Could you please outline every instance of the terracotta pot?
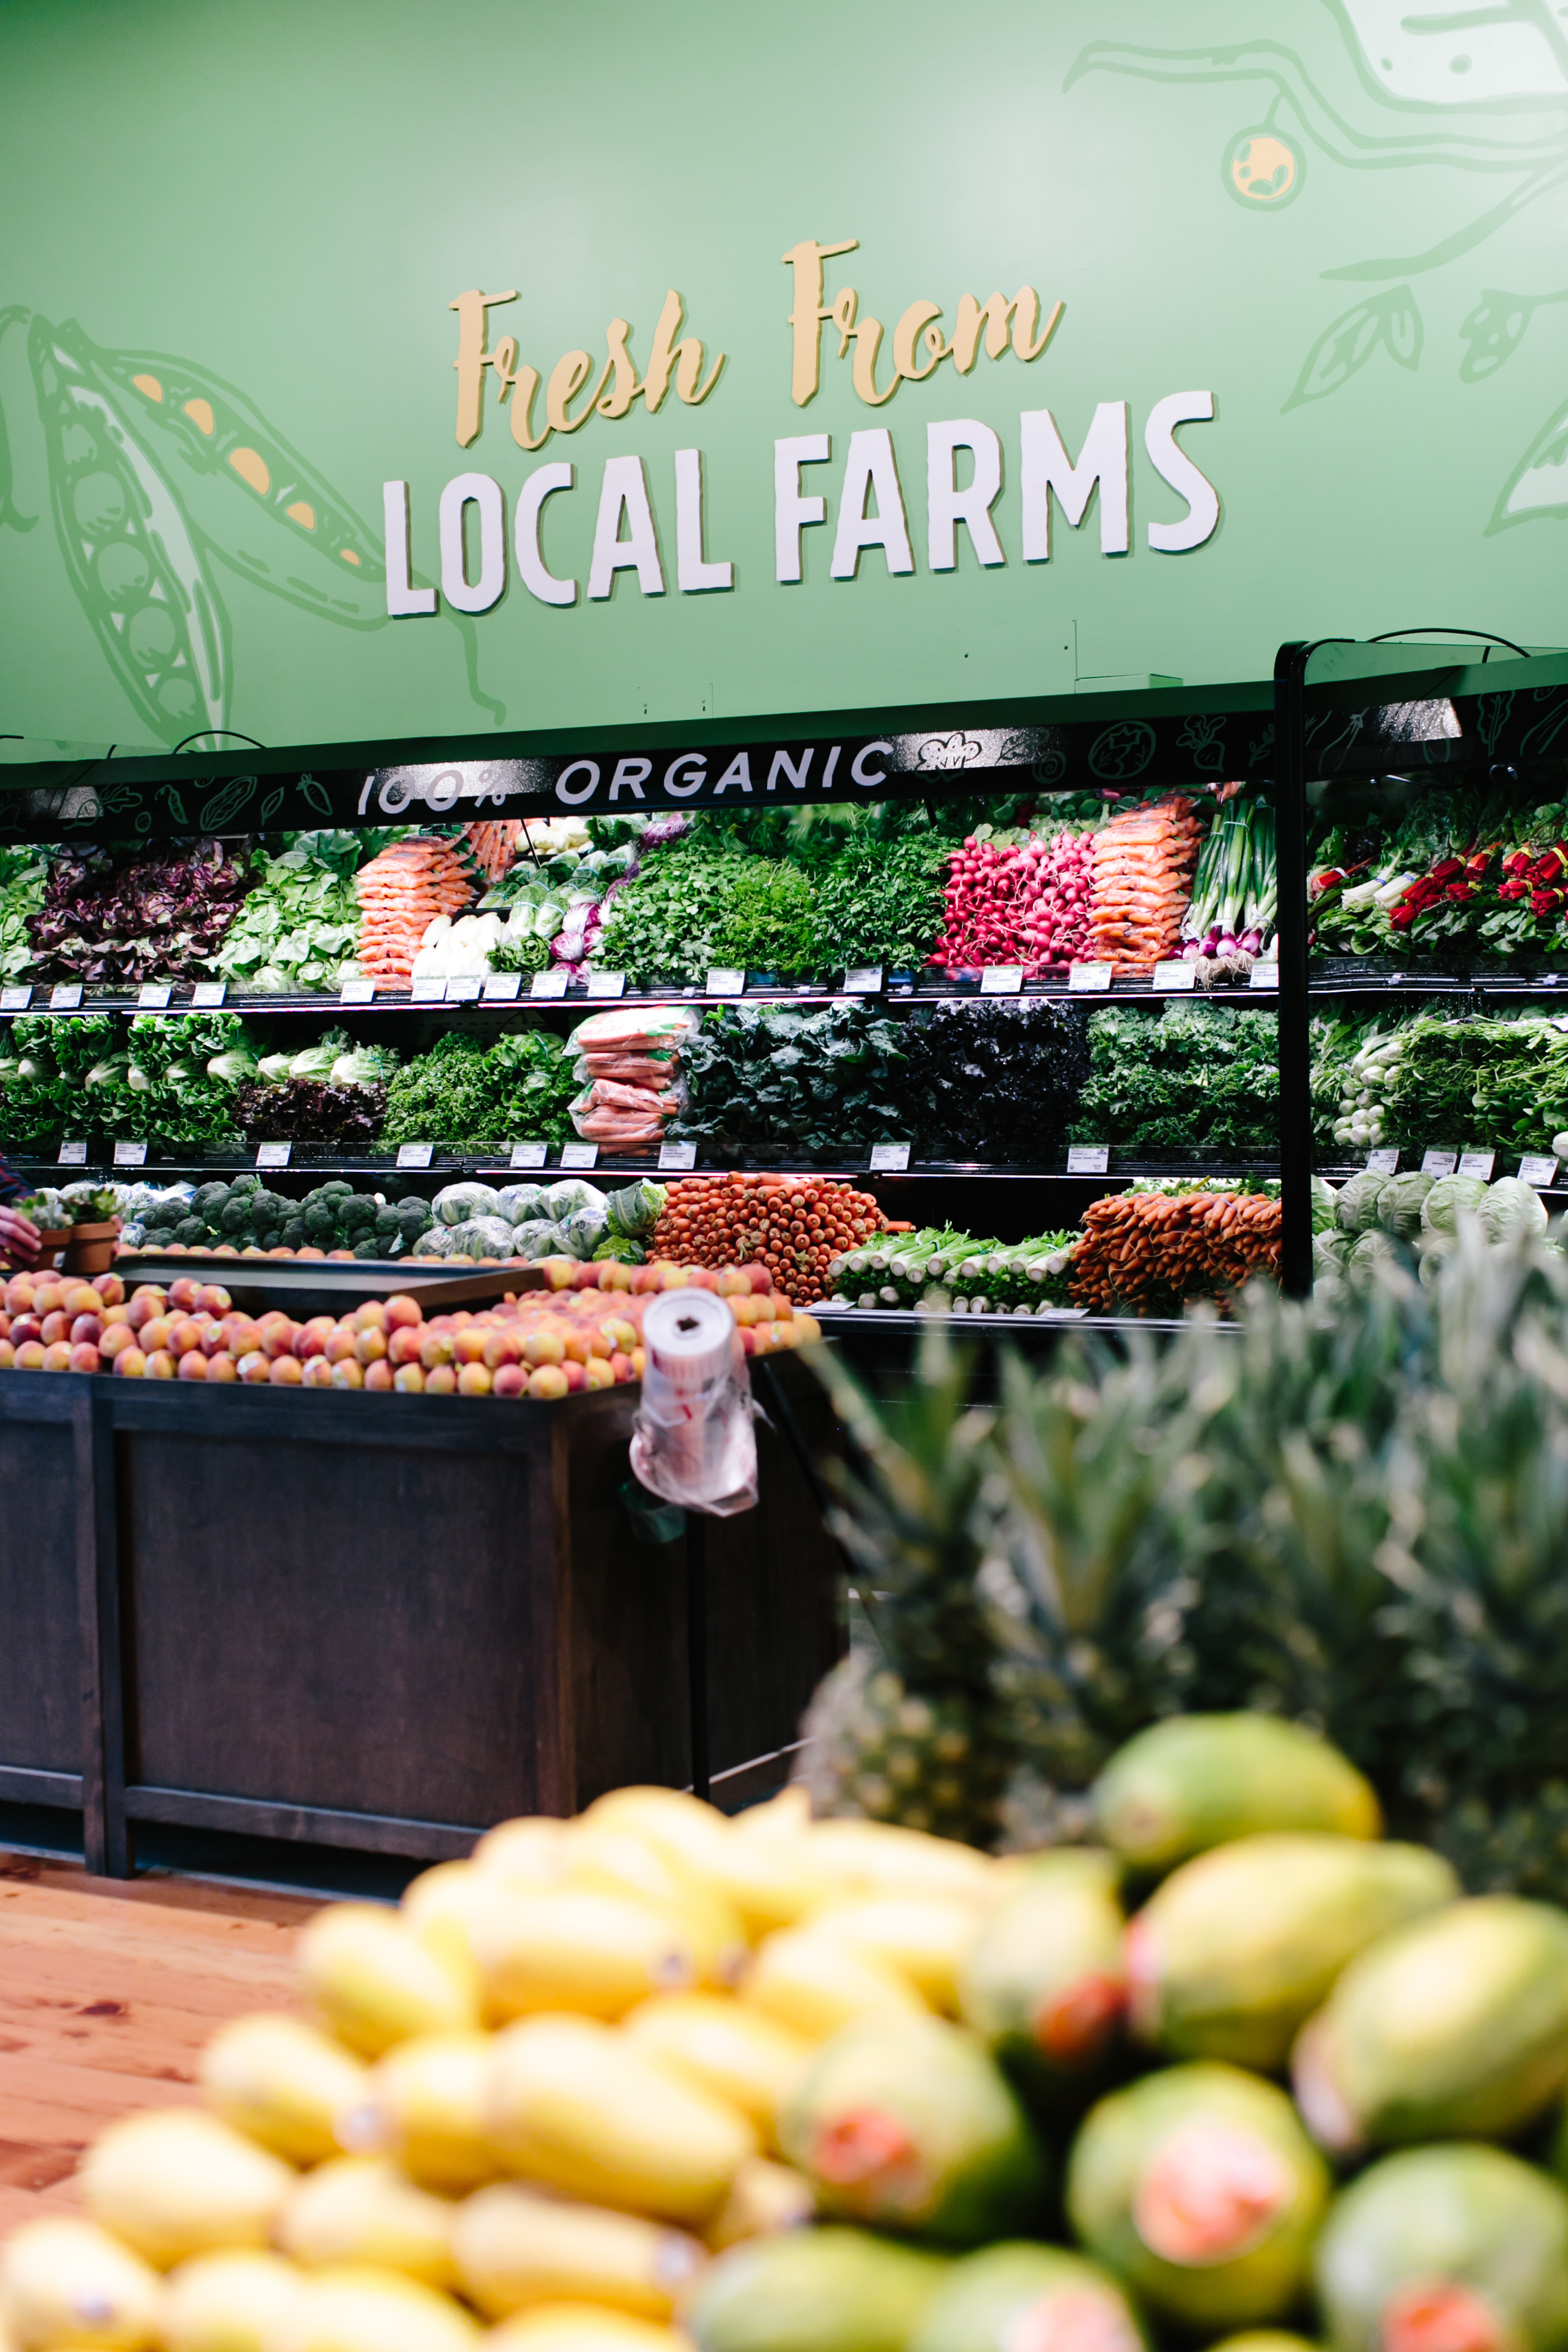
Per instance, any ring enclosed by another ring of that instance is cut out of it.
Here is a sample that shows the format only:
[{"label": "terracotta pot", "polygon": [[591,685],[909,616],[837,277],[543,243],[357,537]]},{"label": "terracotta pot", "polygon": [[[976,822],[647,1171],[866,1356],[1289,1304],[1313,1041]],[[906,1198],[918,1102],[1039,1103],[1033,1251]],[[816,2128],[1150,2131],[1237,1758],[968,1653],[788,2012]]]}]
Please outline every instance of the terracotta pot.
[{"label": "terracotta pot", "polygon": [[62,1270],[69,1274],[89,1276],[108,1271],[113,1264],[118,1238],[121,1230],[120,1220],[112,1219],[100,1223],[74,1224],[66,1238]]}]

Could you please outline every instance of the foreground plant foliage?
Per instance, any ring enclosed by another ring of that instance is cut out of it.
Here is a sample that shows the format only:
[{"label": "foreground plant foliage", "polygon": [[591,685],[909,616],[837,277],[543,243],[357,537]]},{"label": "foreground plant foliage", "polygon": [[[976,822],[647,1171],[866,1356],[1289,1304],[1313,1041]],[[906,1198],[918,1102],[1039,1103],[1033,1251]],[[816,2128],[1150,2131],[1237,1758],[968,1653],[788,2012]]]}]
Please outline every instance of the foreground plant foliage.
[{"label": "foreground plant foliage", "polygon": [[[1009,1360],[995,1412],[968,1403],[969,1377],[935,1328],[924,1345],[922,1412],[885,1419],[841,1366],[821,1367],[862,1458],[841,1485],[840,1529],[870,1590],[883,1656],[837,1668],[814,1702],[806,1773],[819,1805],[936,1829],[948,1820],[929,1791],[943,1768],[933,1748],[955,1706],[985,1768],[972,1783],[967,1832],[987,1843],[1031,1843],[1083,1834],[1083,1793],[1116,1745],[1152,1720],[1193,1711],[1256,1708],[1321,1728],[1373,1780],[1395,1832],[1436,1844],[1472,1888],[1568,1896],[1568,1726],[1559,1664],[1568,1626],[1568,1271],[1553,1250],[1492,1247],[1467,1219],[1437,1282],[1425,1287],[1395,1265],[1379,1267],[1331,1307],[1289,1302],[1259,1285],[1240,1302],[1239,1331],[1200,1321],[1167,1346],[1134,1333],[1118,1347],[1074,1338],[1041,1377]],[[967,1629],[939,1648],[915,1638],[937,1610]],[[949,1453],[977,1466],[966,1481],[939,1480],[936,1465]],[[887,1724],[906,1727],[890,1776]],[[875,1696],[878,1737],[864,1730],[866,1691]],[[985,1650],[984,1698],[977,1696],[976,1644]]]}]

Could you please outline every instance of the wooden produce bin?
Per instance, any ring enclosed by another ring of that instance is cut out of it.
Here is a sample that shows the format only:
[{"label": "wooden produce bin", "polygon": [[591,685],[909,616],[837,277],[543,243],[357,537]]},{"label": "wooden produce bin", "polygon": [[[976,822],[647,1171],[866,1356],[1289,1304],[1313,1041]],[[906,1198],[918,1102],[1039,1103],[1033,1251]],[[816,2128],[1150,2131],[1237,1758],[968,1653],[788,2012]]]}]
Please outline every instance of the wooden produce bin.
[{"label": "wooden produce bin", "polygon": [[[609,1787],[635,1780],[692,1782],[686,1540],[640,1544],[618,1499],[638,1391],[619,1388],[554,1402],[323,1393],[0,1371],[0,1483],[11,1502],[0,1528],[0,1801],[80,1808],[88,1868],[118,1876],[132,1868],[136,1823],[156,1822],[431,1861],[464,1854],[486,1825],[521,1812],[570,1813]],[[835,1555],[807,1481],[782,1433],[758,1423],[761,1502],[754,1512],[704,1523],[708,1745],[714,1780],[788,1747],[814,1684],[837,1654]],[[826,1399],[803,1366],[770,1359],[805,1440],[817,1452],[831,1432]]]}]

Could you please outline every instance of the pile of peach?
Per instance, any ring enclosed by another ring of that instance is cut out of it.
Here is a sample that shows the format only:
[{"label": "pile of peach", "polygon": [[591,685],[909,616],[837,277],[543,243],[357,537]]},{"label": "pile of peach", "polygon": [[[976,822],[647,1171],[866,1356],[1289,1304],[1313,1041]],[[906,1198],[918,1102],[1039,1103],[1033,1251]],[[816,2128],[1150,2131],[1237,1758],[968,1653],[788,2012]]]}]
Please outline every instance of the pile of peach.
[{"label": "pile of peach", "polygon": [[315,1388],[549,1399],[640,1380],[644,1366],[640,1328],[648,1299],[657,1289],[694,1286],[726,1289],[746,1354],[765,1354],[819,1337],[820,1327],[742,1269],[659,1269],[670,1278],[630,1294],[607,1265],[589,1266],[549,1261],[566,1278],[476,1312],[455,1311],[425,1318],[416,1297],[369,1299],[350,1312],[297,1322],[279,1308],[254,1318],[235,1308],[227,1290],[182,1276],[168,1286],[141,1286],[127,1298],[120,1276],[107,1273],[88,1283],[20,1273],[6,1282],[0,1327],[0,1368]]}]

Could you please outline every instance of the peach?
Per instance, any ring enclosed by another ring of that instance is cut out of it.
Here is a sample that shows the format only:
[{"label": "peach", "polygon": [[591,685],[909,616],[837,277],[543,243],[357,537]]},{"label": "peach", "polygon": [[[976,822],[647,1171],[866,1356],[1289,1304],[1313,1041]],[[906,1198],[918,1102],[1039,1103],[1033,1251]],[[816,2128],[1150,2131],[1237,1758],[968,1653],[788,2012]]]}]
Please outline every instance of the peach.
[{"label": "peach", "polygon": [[112,1272],[106,1272],[92,1278],[89,1286],[106,1306],[118,1306],[124,1302],[126,1295],[124,1282],[119,1275]]},{"label": "peach", "polygon": [[590,1360],[598,1359],[608,1360],[614,1351],[612,1340],[601,1325],[588,1330],[586,1336]]},{"label": "peach", "polygon": [[406,1359],[398,1364],[392,1377],[392,1385],[398,1392],[422,1393],[425,1385],[425,1375],[423,1368],[416,1359]]},{"label": "peach", "polygon": [[367,1367],[375,1362],[385,1359],[387,1352],[387,1341],[384,1330],[379,1325],[370,1324],[359,1329],[354,1339],[353,1354],[361,1366]]},{"label": "peach", "polygon": [[530,1366],[560,1365],[566,1358],[566,1337],[557,1328],[539,1328],[527,1333],[523,1344],[523,1356]]},{"label": "peach", "polygon": [[40,1333],[47,1347],[68,1339],[70,1318],[63,1309],[56,1308],[44,1317]]},{"label": "peach", "polygon": [[32,1338],[16,1347],[15,1358],[15,1368],[23,1370],[35,1370],[42,1369],[46,1351],[40,1340]]},{"label": "peach", "polygon": [[215,1257],[236,1257],[241,1254],[235,1244],[229,1243],[215,1244],[211,1254]]},{"label": "peach", "polygon": [[483,1363],[487,1337],[486,1328],[474,1321],[455,1335],[455,1360],[460,1368]]},{"label": "peach", "polygon": [[768,1295],[754,1294],[751,1303],[751,1314],[749,1319],[754,1326],[774,1320],[777,1311],[772,1297]]},{"label": "peach", "polygon": [[749,1293],[751,1286],[748,1276],[739,1267],[729,1266],[718,1271],[713,1286],[718,1296],[729,1297]]},{"label": "peach", "polygon": [[177,1362],[172,1354],[165,1349],[145,1350],[147,1357],[147,1378],[173,1381],[177,1376]]},{"label": "peach", "polygon": [[186,1351],[177,1358],[177,1377],[183,1381],[205,1381],[209,1375],[209,1360],[199,1349]]},{"label": "peach", "polygon": [[61,1309],[65,1304],[66,1286],[57,1281],[50,1279],[39,1282],[36,1285],[32,1310],[41,1318]]},{"label": "peach", "polygon": [[171,1307],[187,1312],[197,1305],[203,1286],[193,1278],[181,1276],[169,1286],[168,1302]]},{"label": "peach", "polygon": [[643,1295],[656,1292],[660,1286],[657,1267],[645,1264],[631,1268],[632,1279],[629,1286],[632,1293]]},{"label": "peach", "polygon": [[505,1367],[520,1365],[523,1350],[521,1338],[514,1331],[497,1328],[489,1333],[485,1343],[482,1360],[493,1375]]},{"label": "peach", "polygon": [[295,1254],[297,1259],[322,1261],[326,1255],[317,1246],[308,1244],[299,1247]]},{"label": "peach", "polygon": [[753,1297],[748,1286],[745,1293],[728,1296],[727,1302],[737,1328],[746,1329],[758,1320],[758,1310],[761,1302]]},{"label": "peach", "polygon": [[424,1338],[421,1327],[400,1324],[391,1328],[387,1347],[387,1359],[394,1370],[420,1364]]},{"label": "peach", "polygon": [[178,1360],[191,1354],[203,1354],[204,1326],[192,1318],[187,1317],[177,1321],[172,1326],[169,1340],[170,1349]]},{"label": "peach", "polygon": [[789,1319],[793,1314],[793,1302],[785,1295],[776,1290],[769,1294],[772,1303],[774,1317],[779,1319]]},{"label": "peach", "polygon": [[207,1368],[206,1376],[208,1382],[235,1382],[239,1379],[235,1358],[226,1351],[221,1350],[205,1359]]},{"label": "peach", "polygon": [[16,1317],[11,1325],[10,1336],[16,1344],[41,1340],[42,1328],[39,1318],[35,1315],[24,1313]]},{"label": "peach", "polygon": [[333,1364],[352,1358],[355,1351],[356,1335],[351,1326],[336,1325],[327,1338],[323,1350],[329,1362]]},{"label": "peach", "polygon": [[163,1316],[165,1302],[158,1292],[140,1288],[132,1297],[128,1305],[128,1317],[132,1328],[140,1332],[148,1323]]},{"label": "peach", "polygon": [[493,1380],[489,1370],[481,1360],[468,1360],[461,1365],[457,1377],[458,1392],[464,1395],[485,1395],[492,1392]]},{"label": "peach", "polygon": [[277,1244],[265,1252],[265,1255],[270,1259],[287,1260],[293,1257],[294,1252],[285,1245]]},{"label": "peach", "polygon": [[396,1376],[392,1368],[383,1355],[370,1361],[364,1368],[364,1387],[367,1391],[390,1392],[393,1389]]},{"label": "peach", "polygon": [[616,1383],[629,1382],[632,1377],[631,1357],[623,1351],[617,1350],[611,1359],[611,1368]]},{"label": "peach", "polygon": [[82,1342],[72,1345],[69,1350],[68,1367],[71,1370],[81,1373],[96,1373],[101,1369],[101,1359],[96,1344]]},{"label": "peach", "polygon": [[298,1359],[288,1353],[279,1353],[271,1359],[268,1376],[270,1385],[303,1385],[303,1367]]},{"label": "peach", "polygon": [[0,1339],[0,1369],[10,1369],[15,1363],[16,1350],[12,1342],[7,1339]]},{"label": "peach", "polygon": [[353,1254],[351,1250],[339,1248],[327,1253],[328,1259],[334,1261],[353,1260]]},{"label": "peach", "polygon": [[541,1363],[530,1373],[528,1385],[528,1394],[534,1399],[553,1400],[566,1395],[569,1385],[564,1369],[555,1363]]},{"label": "peach", "polygon": [[579,1262],[573,1259],[550,1257],[539,1262],[546,1286],[551,1291],[559,1291],[572,1286]]},{"label": "peach", "polygon": [[766,1351],[764,1347],[759,1344],[759,1331],[763,1327],[748,1327],[738,1328],[737,1336],[743,1356],[750,1357]]},{"label": "peach", "polygon": [[149,1355],[166,1349],[171,1334],[171,1318],[164,1314],[152,1318],[139,1328],[142,1346]]},{"label": "peach", "polygon": [[236,1368],[240,1381],[247,1384],[264,1384],[270,1379],[270,1362],[264,1351],[259,1349],[253,1349],[236,1360]]},{"label": "peach", "polygon": [[640,1344],[631,1351],[633,1381],[642,1381],[645,1371],[646,1351]]},{"label": "peach", "polygon": [[232,1294],[223,1286],[215,1284],[203,1286],[194,1304],[203,1309],[220,1316],[231,1311],[233,1305]]},{"label": "peach", "polygon": [[685,1269],[690,1286],[714,1291],[716,1289],[717,1275],[714,1270],[704,1266],[688,1266]]},{"label": "peach", "polygon": [[41,1368],[47,1371],[57,1371],[69,1370],[71,1349],[68,1340],[61,1339],[45,1344]]},{"label": "peach", "polygon": [[7,1281],[5,1287],[5,1304],[8,1313],[29,1312],[33,1303],[35,1285],[29,1276],[16,1276]]},{"label": "peach", "polygon": [[494,1373],[492,1393],[498,1397],[516,1397],[524,1394],[529,1375],[526,1374],[520,1361],[507,1360],[497,1367]]},{"label": "peach", "polygon": [[337,1327],[332,1317],[323,1315],[312,1318],[301,1327],[296,1338],[293,1352],[302,1361],[311,1358],[324,1355],[328,1340]]},{"label": "peach", "polygon": [[228,1350],[237,1360],[246,1354],[259,1349],[259,1334],[254,1321],[244,1313],[233,1313],[223,1319],[220,1327]]},{"label": "peach", "polygon": [[361,1332],[371,1328],[384,1330],[388,1324],[389,1318],[386,1305],[381,1299],[370,1299],[363,1302],[354,1312],[353,1321],[356,1330]]},{"label": "peach", "polygon": [[423,1312],[416,1299],[407,1295],[397,1294],[388,1297],[384,1303],[385,1320],[388,1328],[417,1326],[423,1322]]},{"label": "peach", "polygon": [[427,1327],[421,1342],[418,1359],[427,1374],[440,1368],[449,1367],[455,1361],[455,1340],[452,1332]]},{"label": "peach", "polygon": [[443,1362],[433,1368],[426,1368],[424,1389],[426,1394],[450,1395],[456,1391],[458,1376],[455,1367],[450,1362]]},{"label": "peach", "polygon": [[573,1392],[584,1391],[588,1386],[587,1371],[584,1364],[570,1357],[563,1364],[561,1368],[568,1383],[569,1390]]},{"label": "peach", "polygon": [[350,1354],[333,1361],[331,1369],[332,1384],[335,1388],[358,1390],[363,1388],[365,1378],[364,1371],[353,1355]]},{"label": "peach", "polygon": [[99,1351],[102,1357],[112,1360],[137,1344],[137,1335],[127,1323],[116,1322],[106,1326],[99,1343]]},{"label": "peach", "polygon": [[118,1324],[130,1329],[129,1307],[121,1302],[110,1302],[105,1304],[101,1310],[100,1319],[105,1329]]},{"label": "peach", "polygon": [[323,1353],[318,1353],[303,1360],[302,1386],[315,1388],[324,1388],[333,1385],[334,1366]]},{"label": "peach", "polygon": [[798,1343],[802,1344],[818,1340],[821,1338],[821,1327],[817,1318],[808,1312],[797,1311],[793,1318],[793,1324]]},{"label": "peach", "polygon": [[298,1327],[287,1317],[273,1322],[270,1318],[264,1319],[260,1336],[262,1351],[275,1360],[292,1356]]},{"label": "peach", "polygon": [[133,1346],[120,1352],[113,1360],[113,1370],[116,1375],[132,1378],[146,1377],[148,1359],[140,1347]]},{"label": "peach", "polygon": [[95,1290],[87,1282],[72,1280],[66,1286],[66,1294],[62,1303],[65,1311],[72,1317],[86,1312],[97,1313],[102,1303]]},{"label": "peach", "polygon": [[587,1364],[585,1376],[587,1388],[591,1391],[605,1389],[615,1385],[615,1377],[609,1360],[595,1357]]}]

